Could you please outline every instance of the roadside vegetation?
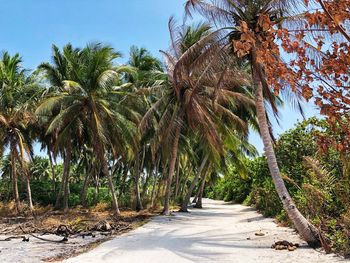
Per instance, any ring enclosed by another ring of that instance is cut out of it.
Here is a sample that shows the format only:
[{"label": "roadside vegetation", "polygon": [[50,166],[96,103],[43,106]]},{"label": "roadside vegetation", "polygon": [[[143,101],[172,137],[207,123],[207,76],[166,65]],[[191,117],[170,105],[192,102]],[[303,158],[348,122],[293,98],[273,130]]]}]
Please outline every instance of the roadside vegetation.
[{"label": "roadside vegetation", "polygon": [[[324,233],[324,245],[327,251],[333,251],[348,257],[350,253],[350,247],[348,235],[349,231],[349,174],[348,162],[345,156],[332,147],[323,152],[319,147],[319,141],[323,136],[332,137],[332,133],[326,121],[312,118],[296,124],[296,127],[280,135],[275,145],[277,160],[281,169],[282,176],[292,197],[300,211],[319,229]],[[256,157],[245,160],[249,175],[243,176],[238,173],[234,165],[230,167],[223,177],[217,178],[208,184],[205,195],[211,198],[241,203],[255,207],[264,215],[268,217],[275,217],[280,224],[287,225],[292,225],[279,201],[268,168],[266,157]]]},{"label": "roadside vegetation", "polygon": [[[311,247],[323,246],[327,250],[349,255],[349,150],[349,104],[350,41],[348,26],[350,21],[349,0],[290,1],[286,0],[240,1],[225,0],[219,1],[187,0],[185,4],[186,23],[179,25],[174,18],[169,18],[170,47],[161,52],[162,60],[141,47],[131,47],[127,62],[122,64],[121,53],[113,47],[102,43],[91,43],[81,48],[69,43],[63,47],[52,46],[52,59],[41,64],[32,72],[25,69],[19,54],[11,55],[4,51],[0,59],[0,133],[1,143],[0,214],[5,217],[24,215],[37,217],[41,211],[57,210],[64,215],[75,209],[95,209],[102,206],[115,218],[131,209],[138,212],[147,209],[169,215],[176,206],[185,213],[193,195],[195,207],[201,208],[203,196],[245,203],[255,206],[267,216],[276,216],[282,222],[289,222]],[[272,123],[279,119],[279,111],[286,103],[302,113],[305,101],[315,103],[324,117],[305,121],[275,139]],[[260,156],[248,140],[250,130],[258,131],[264,144],[265,156]],[[193,14],[202,16],[203,22],[189,21]],[[330,44],[332,37],[337,40]]]}]

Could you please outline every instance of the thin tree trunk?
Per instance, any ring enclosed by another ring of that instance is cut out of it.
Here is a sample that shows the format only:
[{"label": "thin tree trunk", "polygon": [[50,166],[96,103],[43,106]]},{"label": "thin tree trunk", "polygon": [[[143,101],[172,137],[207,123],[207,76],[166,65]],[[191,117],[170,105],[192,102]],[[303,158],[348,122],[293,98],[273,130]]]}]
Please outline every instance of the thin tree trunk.
[{"label": "thin tree trunk", "polygon": [[187,182],[190,176],[190,172],[189,174],[188,170],[187,168],[185,172],[186,176],[184,179],[182,184],[180,184],[180,196],[183,197],[185,188],[186,188]]},{"label": "thin tree trunk", "polygon": [[61,201],[63,194],[65,182],[65,175],[63,172],[62,177],[61,183],[58,194],[57,195],[55,205],[55,209],[60,209],[61,207]]},{"label": "thin tree trunk", "polygon": [[126,183],[128,175],[129,170],[129,166],[128,165],[124,165],[123,169],[123,173],[121,186],[120,189],[120,193],[124,193],[126,189]]},{"label": "thin tree trunk", "polygon": [[63,208],[64,212],[68,212],[69,208],[69,183],[70,167],[71,157],[72,151],[70,143],[69,143],[66,149],[66,154],[64,164],[64,189],[63,204]]},{"label": "thin tree trunk", "polygon": [[33,205],[31,189],[30,182],[29,174],[26,172],[24,172],[25,174],[26,187],[28,203],[29,207],[31,213],[33,214],[34,210],[34,206]]},{"label": "thin tree trunk", "polygon": [[193,179],[186,195],[182,203],[180,210],[182,212],[188,212],[188,205],[190,201],[191,196],[196,185],[201,175],[206,164],[208,159],[208,155],[205,155],[204,159],[203,159],[198,171]]},{"label": "thin tree trunk", "polygon": [[86,200],[88,189],[92,176],[93,168],[88,172],[88,173],[85,178],[84,181],[82,190],[81,195],[81,203],[83,207],[87,207],[87,200]]},{"label": "thin tree trunk", "polygon": [[[99,187],[99,176],[96,174],[94,178],[95,182],[94,193],[94,204],[96,205],[98,201]],[[96,173],[96,169],[94,172]]]},{"label": "thin tree trunk", "polygon": [[180,177],[179,179],[180,169],[180,160],[178,157],[176,167],[176,178],[175,193],[175,200],[177,199],[179,190],[179,181]]},{"label": "thin tree trunk", "polygon": [[148,196],[149,190],[148,188],[150,181],[153,171],[152,173],[152,169],[148,169],[148,171],[146,171],[146,176],[145,181],[143,185],[141,195],[143,199],[149,198],[146,198],[150,196]]},{"label": "thin tree trunk", "polygon": [[15,206],[16,212],[17,214],[21,212],[21,207],[19,194],[18,189],[17,175],[16,164],[16,147],[14,143],[12,141],[11,143],[11,167],[12,175],[13,193],[13,197],[15,201]]},{"label": "thin tree trunk", "polygon": [[172,147],[171,157],[169,165],[169,171],[167,180],[166,185],[166,190],[164,200],[164,206],[162,214],[166,215],[170,215],[170,211],[169,209],[170,205],[171,189],[172,181],[174,173],[177,156],[178,150],[179,138],[180,140],[181,127],[178,123],[175,131],[175,135]]},{"label": "thin tree trunk", "polygon": [[143,209],[141,200],[140,191],[139,183],[140,175],[141,171],[139,170],[141,169],[140,164],[140,157],[138,152],[136,158],[135,163],[135,167],[134,169],[135,173],[134,180],[135,186],[136,204],[136,211],[139,211]]},{"label": "thin tree trunk", "polygon": [[114,186],[113,179],[111,173],[109,173],[108,168],[108,166],[106,158],[105,159],[104,155],[101,155],[101,161],[102,171],[104,175],[104,176],[108,178],[109,188],[110,192],[112,196],[112,207],[116,215],[120,215],[121,214],[119,209],[118,202]]},{"label": "thin tree trunk", "polygon": [[304,217],[296,207],[287,189],[281,176],[274,150],[267,120],[264,102],[263,89],[262,83],[264,77],[261,66],[257,61],[256,51],[252,50],[252,68],[255,91],[255,99],[258,122],[260,131],[264,146],[264,149],[268,164],[271,175],[277,192],[285,210],[287,213],[289,218],[292,222],[303,239],[312,247],[316,247],[320,245],[317,229]]},{"label": "thin tree trunk", "polygon": [[48,147],[48,153],[50,166],[52,174],[52,178],[53,192],[56,193],[56,177],[53,161],[52,155],[50,150]]},{"label": "thin tree trunk", "polygon": [[194,207],[197,208],[203,208],[202,206],[202,202],[203,194],[206,182],[206,178],[208,174],[208,170],[209,170],[208,168],[207,171],[204,173],[203,174],[202,180],[199,190],[197,194],[197,199],[195,203],[196,203]]},{"label": "thin tree trunk", "polygon": [[[142,192],[142,197],[145,199],[144,197],[149,197],[148,193],[149,191],[148,192],[149,188],[148,190],[149,183],[151,179],[153,172],[152,168],[152,164],[153,163],[149,162],[149,167],[147,171],[145,172],[147,173],[145,181],[143,185]],[[148,201],[148,198],[147,199]]]},{"label": "thin tree trunk", "polygon": [[200,186],[198,189],[199,190],[197,190],[195,195],[191,203],[194,204],[192,203],[197,203],[198,198],[200,190]]},{"label": "thin tree trunk", "polygon": [[[160,178],[159,176],[157,191],[155,199],[156,201],[160,199],[161,196],[164,196],[164,191],[165,185],[164,187],[165,181],[166,181],[164,177],[166,173],[167,170],[168,172],[168,162],[166,162],[163,166],[162,172]],[[155,205],[157,204],[156,202]]]},{"label": "thin tree trunk", "polygon": [[[91,122],[91,126],[93,133],[93,147],[97,154],[101,167],[103,175],[108,179],[109,188],[112,198],[112,208],[117,216],[121,214],[119,209],[118,202],[115,189],[114,186],[112,174],[109,172],[108,167],[108,162],[105,155],[106,153],[105,147],[102,142],[101,138],[98,135],[97,129],[97,125],[92,119]],[[92,105],[97,112],[96,106],[93,102]]]},{"label": "thin tree trunk", "polygon": [[153,184],[151,198],[151,206],[149,207],[153,208],[154,207],[155,199],[156,187],[158,179],[158,177],[157,179],[160,163],[160,155],[159,155],[156,162],[156,166],[153,178]]}]

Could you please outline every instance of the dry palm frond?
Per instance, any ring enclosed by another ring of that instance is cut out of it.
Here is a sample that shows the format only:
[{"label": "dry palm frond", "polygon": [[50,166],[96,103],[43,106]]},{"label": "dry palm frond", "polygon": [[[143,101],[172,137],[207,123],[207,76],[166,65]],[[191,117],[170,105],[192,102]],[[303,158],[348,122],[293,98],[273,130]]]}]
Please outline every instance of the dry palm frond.
[{"label": "dry palm frond", "polygon": [[321,165],[319,161],[311,157],[304,157],[305,164],[306,164],[308,168],[312,170],[317,177],[322,183],[326,188],[333,188],[337,180],[336,177],[329,172]]}]

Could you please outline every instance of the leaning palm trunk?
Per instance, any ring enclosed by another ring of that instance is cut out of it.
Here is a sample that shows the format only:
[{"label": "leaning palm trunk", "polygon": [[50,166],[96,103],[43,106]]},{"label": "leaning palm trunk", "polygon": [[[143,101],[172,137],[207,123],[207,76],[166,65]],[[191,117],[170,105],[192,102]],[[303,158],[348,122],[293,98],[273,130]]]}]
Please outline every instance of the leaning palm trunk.
[{"label": "leaning palm trunk", "polygon": [[84,180],[83,186],[81,194],[81,205],[84,207],[88,206],[87,205],[87,194],[89,186],[92,176],[93,169],[92,168],[90,172],[89,170],[89,172],[86,176]]},{"label": "leaning palm trunk", "polygon": [[101,159],[102,172],[104,176],[108,178],[109,188],[112,198],[112,208],[114,211],[116,215],[120,215],[120,211],[119,208],[116,194],[114,186],[113,179],[111,174],[108,170],[108,167],[106,157],[105,159],[104,155],[101,155],[100,159]]},{"label": "leaning palm trunk", "polygon": [[50,149],[48,149],[48,153],[50,166],[52,175],[52,182],[53,188],[53,192],[56,193],[56,177],[53,161],[52,155]]},{"label": "leaning palm trunk", "polygon": [[17,173],[16,166],[16,162],[15,158],[17,154],[16,153],[16,147],[12,141],[11,143],[11,163],[12,177],[13,191],[13,195],[15,202],[16,213],[20,213],[21,211],[21,207],[19,194],[18,190]]},{"label": "leaning palm trunk", "polygon": [[112,174],[109,172],[108,167],[108,162],[105,155],[105,148],[103,144],[100,142],[102,142],[101,137],[98,136],[97,126],[92,120],[91,127],[92,127],[94,136],[93,137],[93,143],[94,149],[96,152],[100,163],[103,175],[108,179],[109,188],[112,198],[112,210],[113,208],[115,214],[119,216],[121,214],[119,209],[118,202],[115,189],[114,186]]},{"label": "leaning palm trunk", "polygon": [[270,171],[276,190],[286,212],[287,212],[288,216],[301,236],[310,246],[315,247],[320,245],[317,229],[311,224],[308,221],[300,212],[296,207],[287,189],[281,176],[274,150],[267,120],[264,101],[262,81],[263,75],[261,66],[257,61],[256,53],[253,49],[252,56],[252,71],[255,90],[255,99],[258,122],[260,131],[264,145],[264,149]]},{"label": "leaning palm trunk", "polygon": [[25,171],[25,176],[26,186],[27,196],[29,208],[31,213],[35,212],[34,211],[34,208],[32,198],[30,182],[29,174],[26,172]]},{"label": "leaning palm trunk", "polygon": [[208,155],[206,155],[202,161],[202,162],[194,178],[191,183],[190,187],[182,203],[180,210],[182,212],[188,212],[188,204],[190,201],[191,196],[195,187],[196,186],[199,179],[207,162],[208,158]]},{"label": "leaning palm trunk", "polygon": [[170,215],[170,209],[169,211],[171,192],[171,188],[173,176],[174,174],[177,157],[178,147],[180,136],[181,130],[181,126],[178,124],[175,131],[175,135],[172,147],[171,157],[169,165],[169,171],[167,180],[166,185],[166,191],[165,193],[163,213],[165,215]]}]

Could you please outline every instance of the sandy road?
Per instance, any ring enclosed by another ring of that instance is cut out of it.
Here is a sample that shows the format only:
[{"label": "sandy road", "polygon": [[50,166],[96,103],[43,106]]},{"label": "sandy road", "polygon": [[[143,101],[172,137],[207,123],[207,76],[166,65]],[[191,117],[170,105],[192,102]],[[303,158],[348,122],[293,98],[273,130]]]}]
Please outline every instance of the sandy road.
[{"label": "sandy road", "polygon": [[[105,243],[85,254],[69,259],[65,263],[114,263],[118,262],[125,263],[152,263],[163,262],[168,263],[175,262],[228,262],[241,263],[254,262],[266,263],[279,262],[287,263],[292,262],[318,263],[327,262],[342,262],[342,260],[332,255],[327,255],[309,248],[300,239],[291,229],[279,227],[270,219],[266,219],[249,207],[238,205],[231,205],[220,201],[204,200],[204,209],[200,210],[196,209],[188,213],[178,213],[170,217],[156,217],[149,223],[133,231]],[[299,242],[302,246],[294,252],[272,250],[270,246],[276,241],[286,239],[292,242]],[[258,231],[264,232],[266,236],[255,236]]]}]

